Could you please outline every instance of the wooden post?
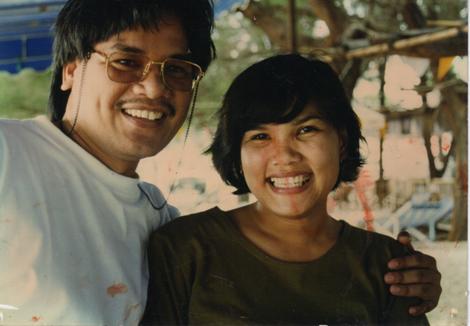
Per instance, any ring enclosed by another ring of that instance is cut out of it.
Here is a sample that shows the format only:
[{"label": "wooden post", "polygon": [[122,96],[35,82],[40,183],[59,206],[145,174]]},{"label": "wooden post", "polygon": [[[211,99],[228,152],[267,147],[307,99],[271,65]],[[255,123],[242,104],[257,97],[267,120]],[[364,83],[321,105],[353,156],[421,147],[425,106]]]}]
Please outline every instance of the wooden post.
[{"label": "wooden post", "polygon": [[420,45],[427,44],[455,37],[460,33],[468,33],[468,26],[463,26],[461,27],[455,27],[444,30],[403,39],[394,42],[390,44],[388,43],[383,43],[374,45],[367,47],[351,50],[345,53],[346,59],[350,60],[354,58],[361,58],[369,56],[375,56],[384,54],[393,50],[400,50]]},{"label": "wooden post", "polygon": [[288,43],[289,41],[288,47],[290,52],[292,53],[296,53],[297,51],[297,43],[296,22],[296,7],[295,0],[288,0],[288,9],[289,19],[288,24],[289,22],[288,31]]}]

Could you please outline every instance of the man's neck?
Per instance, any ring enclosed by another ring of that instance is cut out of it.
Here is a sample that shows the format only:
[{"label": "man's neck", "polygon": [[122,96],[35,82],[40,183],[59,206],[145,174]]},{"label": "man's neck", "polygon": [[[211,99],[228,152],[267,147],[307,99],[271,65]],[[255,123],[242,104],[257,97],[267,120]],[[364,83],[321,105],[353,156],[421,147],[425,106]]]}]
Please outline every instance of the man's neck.
[{"label": "man's neck", "polygon": [[54,123],[62,132],[65,135],[86,151],[90,154],[111,170],[121,175],[129,177],[138,179],[139,177],[136,171],[137,163],[131,164],[128,162],[124,162],[120,164],[119,162],[109,162],[109,160],[106,160],[106,155],[97,149],[93,150],[92,146],[88,145],[88,142],[82,138],[79,134],[75,132],[74,128],[65,121],[61,120]]}]

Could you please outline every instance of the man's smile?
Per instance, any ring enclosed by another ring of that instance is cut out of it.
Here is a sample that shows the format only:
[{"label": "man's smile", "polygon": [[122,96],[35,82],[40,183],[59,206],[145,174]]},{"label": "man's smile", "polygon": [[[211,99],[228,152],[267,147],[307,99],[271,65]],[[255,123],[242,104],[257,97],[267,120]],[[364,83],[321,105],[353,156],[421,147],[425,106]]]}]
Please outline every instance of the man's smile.
[{"label": "man's smile", "polygon": [[161,119],[164,115],[162,112],[158,111],[145,110],[131,109],[123,109],[123,112],[128,115],[133,117],[150,120],[153,121]]}]

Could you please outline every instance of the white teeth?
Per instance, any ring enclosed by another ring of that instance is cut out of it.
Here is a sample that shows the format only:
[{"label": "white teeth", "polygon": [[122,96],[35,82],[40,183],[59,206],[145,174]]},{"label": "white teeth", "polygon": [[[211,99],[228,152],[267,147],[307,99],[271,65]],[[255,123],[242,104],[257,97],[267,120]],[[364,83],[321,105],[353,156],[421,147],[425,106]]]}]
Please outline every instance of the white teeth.
[{"label": "white teeth", "polygon": [[306,175],[301,175],[293,177],[279,178],[273,177],[269,179],[272,185],[277,188],[291,188],[300,187],[310,180],[310,177]]},{"label": "white teeth", "polygon": [[158,112],[146,110],[128,109],[124,109],[124,112],[131,116],[146,119],[151,120],[153,120],[151,121],[160,119],[163,115],[163,113],[162,112]]}]

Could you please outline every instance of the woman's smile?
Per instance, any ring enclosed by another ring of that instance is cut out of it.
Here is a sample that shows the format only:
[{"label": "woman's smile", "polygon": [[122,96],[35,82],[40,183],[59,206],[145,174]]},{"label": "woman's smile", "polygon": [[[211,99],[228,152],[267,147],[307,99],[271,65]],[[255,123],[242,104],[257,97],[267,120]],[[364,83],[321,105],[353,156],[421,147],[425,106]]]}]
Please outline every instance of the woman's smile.
[{"label": "woman's smile", "polygon": [[307,174],[303,173],[305,174],[300,174],[288,176],[282,176],[270,177],[267,179],[268,183],[272,186],[273,190],[277,191],[292,190],[299,190],[303,189],[312,178],[312,174]]}]

